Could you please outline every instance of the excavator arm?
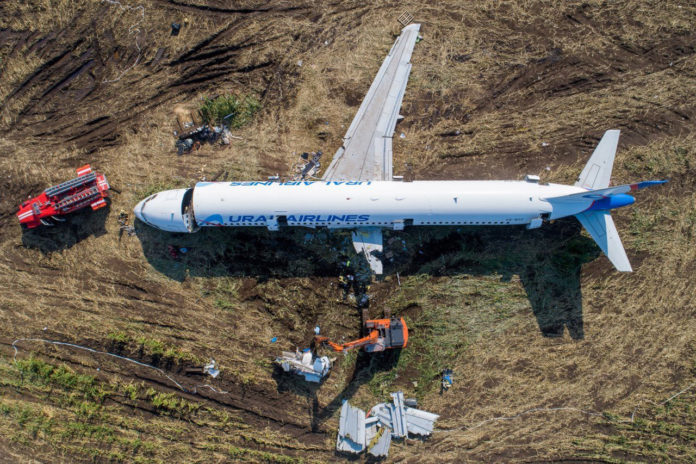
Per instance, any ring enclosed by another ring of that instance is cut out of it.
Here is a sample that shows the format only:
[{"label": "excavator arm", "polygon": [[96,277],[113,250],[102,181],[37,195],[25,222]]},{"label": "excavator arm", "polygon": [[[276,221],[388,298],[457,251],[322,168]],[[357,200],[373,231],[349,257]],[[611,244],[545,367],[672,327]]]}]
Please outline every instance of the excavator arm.
[{"label": "excavator arm", "polygon": [[369,320],[365,322],[365,328],[370,331],[368,336],[342,344],[331,342],[327,336],[315,336],[315,343],[320,344],[327,345],[335,351],[340,352],[346,351],[357,347],[363,347],[366,352],[378,352],[386,349],[401,348],[406,347],[408,339],[408,329],[403,318],[394,318],[390,319],[381,319]]},{"label": "excavator arm", "polygon": [[377,330],[372,330],[369,335],[360,339],[341,344],[334,343],[324,336],[319,336],[315,337],[315,343],[327,345],[337,352],[341,352],[349,350],[353,348],[359,347],[376,343],[379,335]]}]

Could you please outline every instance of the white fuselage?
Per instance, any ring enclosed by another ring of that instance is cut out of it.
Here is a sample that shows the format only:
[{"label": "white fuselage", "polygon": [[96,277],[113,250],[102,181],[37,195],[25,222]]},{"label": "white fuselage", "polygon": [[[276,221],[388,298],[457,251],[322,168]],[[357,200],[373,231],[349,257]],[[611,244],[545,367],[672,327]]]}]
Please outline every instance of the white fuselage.
[{"label": "white fuselage", "polygon": [[313,227],[324,226],[332,228],[381,227],[401,229],[405,225],[510,225],[529,224],[544,217],[552,219],[578,213],[577,206],[571,211],[559,211],[543,198],[560,196],[583,191],[580,187],[520,181],[420,181],[412,182],[360,181],[350,182],[324,181],[276,182],[203,182],[196,185],[193,192],[192,208],[197,226],[263,226],[275,230],[280,225]]}]

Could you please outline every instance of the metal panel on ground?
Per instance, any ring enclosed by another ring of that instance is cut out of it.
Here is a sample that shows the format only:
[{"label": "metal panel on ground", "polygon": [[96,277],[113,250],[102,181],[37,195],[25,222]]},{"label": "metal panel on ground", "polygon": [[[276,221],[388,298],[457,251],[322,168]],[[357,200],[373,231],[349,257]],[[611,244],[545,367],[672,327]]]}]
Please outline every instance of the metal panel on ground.
[{"label": "metal panel on ground", "polygon": [[408,434],[408,430],[404,407],[404,398],[402,392],[398,392],[390,394],[393,400],[393,404],[389,405],[392,415],[392,427],[393,431],[392,433],[394,437],[406,437]]},{"label": "metal panel on ground", "polygon": [[434,426],[434,422],[439,418],[439,415],[412,408],[406,408],[405,413],[405,418],[407,423],[408,433],[423,436],[428,436],[432,434]]},{"label": "metal panel on ground", "polygon": [[382,457],[387,456],[392,438],[405,438],[410,434],[422,436],[428,436],[432,434],[435,420],[440,417],[436,414],[405,406],[404,397],[402,392],[391,393],[393,403],[379,403],[372,408],[367,418],[362,410],[350,406],[347,401],[343,403],[340,416],[337,450],[358,454],[368,447],[368,453],[376,457]]},{"label": "metal panel on ground", "polygon": [[386,457],[388,454],[390,446],[392,434],[391,430],[387,427],[383,427],[381,430],[381,434],[378,439],[376,443],[367,451],[372,455],[376,457]]},{"label": "metal panel on ground", "polygon": [[337,441],[337,450],[356,454],[364,451],[366,445],[365,440],[366,435],[365,430],[365,412],[358,408],[351,406],[346,400],[342,407],[339,422],[339,429]]},{"label": "metal panel on ground", "polygon": [[374,416],[366,418],[365,424],[366,430],[366,437],[365,442],[368,447],[379,432],[379,418]]}]

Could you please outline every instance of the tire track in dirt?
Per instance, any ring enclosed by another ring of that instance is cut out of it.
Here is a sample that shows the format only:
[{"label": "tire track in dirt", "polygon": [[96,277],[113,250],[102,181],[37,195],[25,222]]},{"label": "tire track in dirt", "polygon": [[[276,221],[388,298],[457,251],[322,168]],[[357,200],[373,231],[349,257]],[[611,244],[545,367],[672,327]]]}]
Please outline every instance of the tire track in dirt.
[{"label": "tire track in dirt", "polygon": [[[272,49],[276,42],[284,40],[285,35],[267,29],[251,35],[243,32],[253,26],[258,15],[299,14],[309,8],[304,6],[288,7],[271,5],[257,10],[226,11],[230,16],[226,24],[167,62],[165,48],[154,42],[158,33],[151,28],[138,33],[139,51],[132,45],[119,45],[115,30],[93,39],[94,22],[81,21],[79,13],[71,23],[71,29],[42,35],[36,32],[0,31],[1,48],[10,49],[10,55],[31,51],[43,62],[0,102],[0,110],[12,111],[13,117],[6,130],[12,135],[41,137],[45,142],[58,144],[68,142],[89,152],[119,143],[120,132],[152,108],[191,92],[199,92],[238,77],[261,88],[281,62],[282,55],[265,56],[252,50]],[[153,63],[157,66],[139,65],[120,82],[104,83],[106,77],[113,74],[113,68],[129,66],[142,55],[141,63]],[[142,88],[151,89],[151,95],[129,92],[127,88],[135,77],[143,81]],[[185,3],[164,2],[175,7],[196,7]],[[111,100],[114,104],[104,113],[103,100]],[[239,62],[242,52],[252,61]],[[121,97],[116,100],[110,97],[117,91]],[[108,12],[103,9],[103,17],[108,18]]]},{"label": "tire track in dirt", "polygon": [[[110,16],[108,5],[100,9],[99,19],[88,21],[82,18],[83,12],[78,13],[68,28],[43,34],[33,31],[0,30],[0,48],[10,49],[9,55],[33,53],[42,62],[0,102],[0,111],[12,112],[11,122],[4,127],[9,137],[39,137],[44,146],[59,145],[67,142],[92,154],[99,149],[118,145],[124,130],[154,108],[185,95],[220,86],[229,81],[242,82],[248,87],[260,89],[261,97],[265,99],[281,95],[287,99],[294,86],[288,77],[286,57],[272,50],[283,50],[290,34],[268,25],[259,31],[254,30],[260,17],[274,25],[273,17],[282,16],[285,21],[310,14],[318,24],[318,30],[293,32],[293,46],[300,46],[300,51],[316,45],[318,37],[328,39],[336,33],[335,26],[323,27],[319,18],[341,16],[361,7],[363,15],[370,8],[356,4],[332,4],[325,6],[323,12],[317,12],[313,4],[291,6],[281,3],[255,8],[232,9],[184,2],[161,1],[158,5],[173,12],[180,9],[200,11],[219,16],[224,9],[225,23],[187,49],[172,57],[167,44],[157,40],[159,32],[143,25],[137,39],[138,51],[130,41],[119,38],[119,31],[105,23]],[[138,58],[141,62],[118,82],[108,83],[117,68],[126,69]],[[140,89],[151,89],[135,94],[128,88],[137,77]],[[105,33],[94,35],[92,30],[105,28]],[[110,108],[104,109],[103,101],[111,101]]]},{"label": "tire track in dirt", "polygon": [[300,10],[304,10],[306,7],[299,6],[277,7],[270,6],[265,8],[258,7],[238,8],[227,8],[220,6],[204,5],[193,3],[181,2],[174,0],[159,0],[159,3],[185,11],[192,11],[212,14],[217,17],[220,14],[229,14],[234,15],[239,14],[243,14],[241,15],[275,12],[288,12]]},{"label": "tire track in dirt", "polygon": [[[293,438],[302,440],[305,445],[323,446],[328,432],[320,429],[312,430],[308,423],[295,421],[288,408],[289,404],[285,398],[275,398],[269,392],[262,389],[248,387],[227,381],[217,381],[215,386],[221,393],[206,389],[199,389],[202,385],[190,385],[191,378],[181,375],[185,368],[191,366],[180,366],[173,372],[164,366],[153,364],[146,358],[136,360],[162,370],[171,376],[187,390],[183,391],[161,376],[156,376],[148,369],[142,366],[128,364],[129,369],[111,368],[96,355],[90,356],[99,367],[99,372],[94,372],[95,366],[82,361],[78,354],[72,355],[63,350],[58,351],[54,346],[49,354],[39,346],[24,347],[19,344],[18,356],[30,353],[52,362],[65,363],[75,368],[103,379],[106,374],[116,375],[126,383],[130,380],[141,381],[166,393],[173,393],[189,401],[200,402],[230,410],[241,417],[245,424],[256,427],[260,430],[266,428],[288,435]],[[2,337],[0,343],[8,356],[12,356],[12,340]],[[158,412],[151,409],[139,407],[138,409],[154,414]],[[94,349],[106,351],[105,346]],[[88,348],[91,343],[84,341]],[[117,366],[118,361],[110,360]]]},{"label": "tire track in dirt", "polygon": [[589,56],[576,55],[564,56],[562,49],[555,49],[545,58],[534,61],[523,67],[510,78],[506,78],[492,87],[492,101],[487,100],[482,102],[478,109],[485,110],[503,97],[507,97],[517,90],[528,89],[530,95],[514,102],[511,106],[521,108],[526,107],[541,94],[550,97],[566,96],[607,87],[609,84],[624,81],[626,75],[631,79],[662,71],[673,66],[675,61],[695,54],[696,50],[693,44],[696,40],[696,33],[682,38],[669,38],[646,50],[637,50],[615,40],[612,47],[602,51],[600,59]]},{"label": "tire track in dirt", "polygon": [[[158,417],[162,414],[149,403],[143,400],[128,401],[125,396],[116,393],[112,393],[103,399],[103,406],[113,405],[130,412],[146,417]],[[289,443],[285,446],[273,446],[267,443],[246,444],[251,448],[278,453],[284,453],[288,451],[295,453],[300,453],[310,451],[317,451],[327,454],[318,440],[317,443],[306,446],[293,446]],[[0,391],[4,397],[35,404],[39,406],[46,404],[46,399],[30,393],[17,394],[16,390],[7,386],[0,385]],[[220,428],[211,427],[209,423],[193,420],[187,422],[196,428],[196,432],[204,436],[207,434],[212,436],[220,433]],[[127,430],[137,432],[144,436],[153,436],[154,432],[144,427],[139,427],[137,423],[130,423]],[[177,438],[157,433],[157,438],[174,443],[179,443]],[[291,438],[299,440],[312,432],[298,435],[287,434]],[[120,375],[120,372],[102,368],[104,374]],[[201,403],[201,397],[186,398]],[[197,446],[192,441],[190,446]],[[286,432],[282,428],[281,433]],[[59,408],[61,406],[53,405]],[[199,449],[208,449],[204,447]]]}]

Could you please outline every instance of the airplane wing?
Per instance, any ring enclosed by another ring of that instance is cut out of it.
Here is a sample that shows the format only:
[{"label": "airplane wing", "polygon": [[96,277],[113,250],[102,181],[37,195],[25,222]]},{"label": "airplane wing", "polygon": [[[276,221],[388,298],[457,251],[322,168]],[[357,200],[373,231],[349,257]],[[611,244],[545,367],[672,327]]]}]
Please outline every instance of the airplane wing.
[{"label": "airplane wing", "polygon": [[[342,146],[337,150],[331,163],[322,177],[323,180],[360,181],[381,180],[392,181],[392,139],[406,87],[411,67],[410,58],[418,36],[420,24],[411,24],[403,29],[384,61],[348,130],[344,137]],[[352,234],[353,243],[357,253],[363,253],[373,271],[377,274],[382,274],[383,270],[382,262],[376,255],[383,251],[382,231],[378,228],[358,228]]]},{"label": "airplane wing", "polygon": [[331,163],[321,179],[347,181],[392,180],[392,139],[411,68],[410,58],[418,36],[420,24],[411,24],[403,29],[384,61],[348,130],[343,139],[343,144],[337,151]]}]

